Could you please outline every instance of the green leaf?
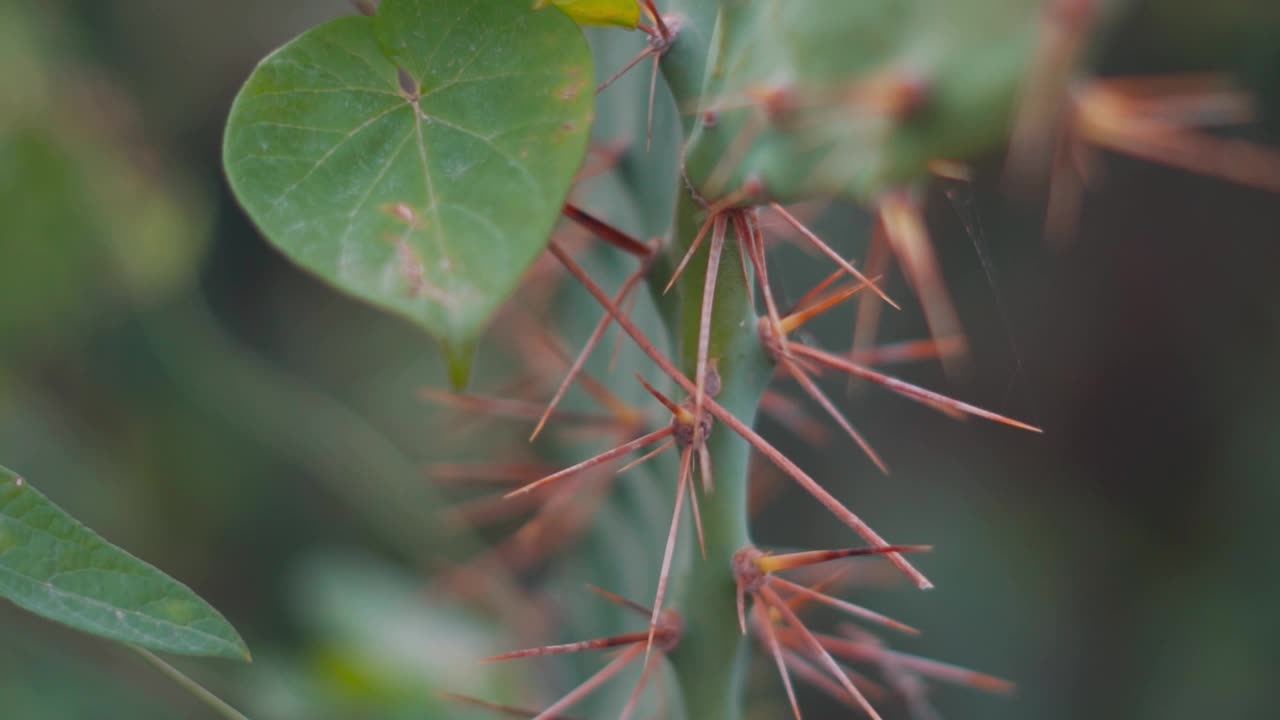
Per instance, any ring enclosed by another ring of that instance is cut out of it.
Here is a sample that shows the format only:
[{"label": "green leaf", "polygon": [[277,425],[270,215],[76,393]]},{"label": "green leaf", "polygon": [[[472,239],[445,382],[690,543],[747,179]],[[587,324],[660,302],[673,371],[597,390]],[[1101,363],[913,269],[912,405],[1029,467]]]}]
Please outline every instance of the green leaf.
[{"label": "green leaf", "polygon": [[[589,25],[611,25],[624,27],[631,29],[637,27],[640,19],[640,10],[638,0],[548,0],[552,3],[579,23]],[[538,0],[536,7],[544,7],[548,4],[547,0]]]},{"label": "green leaf", "polygon": [[183,584],[108,542],[64,512],[12,471],[0,466],[0,596],[32,612],[68,626],[103,637],[169,653],[249,660],[249,651],[235,630],[219,613]]},{"label": "green leaf", "polygon": [[375,17],[340,18],[312,29],[263,60],[233,104],[225,138],[224,161],[235,194],[268,239],[299,264],[346,291],[416,322],[443,341],[456,382],[466,377],[470,351],[489,316],[516,286],[523,272],[542,251],[586,149],[592,114],[591,57],[581,30],[561,11],[535,11],[531,2],[516,0],[383,0]]}]

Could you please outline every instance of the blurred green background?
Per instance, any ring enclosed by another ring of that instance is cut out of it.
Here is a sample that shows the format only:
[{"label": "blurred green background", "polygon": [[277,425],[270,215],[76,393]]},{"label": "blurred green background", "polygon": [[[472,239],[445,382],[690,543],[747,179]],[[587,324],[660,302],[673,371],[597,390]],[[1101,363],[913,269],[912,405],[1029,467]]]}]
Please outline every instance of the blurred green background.
[{"label": "blurred green background", "polygon": [[[440,424],[414,390],[445,383],[435,346],[404,324],[342,298],[289,266],[261,240],[230,198],[219,165],[221,130],[231,97],[259,57],[308,26],[350,9],[342,0],[6,2],[0,11],[0,459],[103,535],[189,584],[228,616],[255,652],[255,664],[176,663],[253,717],[268,719],[473,717],[437,699],[437,689],[509,697],[527,666],[498,669],[460,662],[519,644],[511,623],[451,599],[431,583],[443,557],[461,554],[473,539],[448,536],[427,520],[442,500],[421,475]],[[973,375],[951,385],[936,368],[911,367],[905,377],[1044,426],[1043,438],[956,422],[880,393],[850,393],[845,405],[895,471],[877,478],[841,441],[815,451],[766,421],[764,430],[890,538],[939,546],[921,565],[939,587],[924,595],[899,587],[866,591],[858,599],[926,630],[900,647],[1012,678],[1020,689],[1008,700],[941,688],[936,705],[950,718],[1275,718],[1280,657],[1280,329],[1280,198],[1108,155],[1101,184],[1088,198],[1075,237],[1057,248],[1041,241],[1037,201],[1008,202],[993,182],[930,198],[931,227],[974,349]],[[0,608],[0,699],[9,718],[199,718],[209,713],[125,650],[60,629],[6,605]],[[1271,3],[1140,5],[1106,44],[1102,67],[1117,72],[1213,68],[1235,72],[1260,95],[1266,115],[1252,138],[1275,143],[1280,92],[1280,40]],[[761,544],[827,546],[847,542],[846,532],[805,497],[787,490],[756,523]],[[795,298],[825,267],[786,248],[775,259],[781,293]],[[867,222],[857,211],[834,207],[823,219],[826,233],[860,256]],[[925,329],[917,312],[886,318],[885,339],[920,337]],[[851,313],[824,319],[814,332],[833,346],[847,341]],[[815,696],[805,701],[809,717],[842,716]],[[490,378],[509,371],[481,351]],[[992,272],[985,272],[974,239],[988,248]],[[759,683],[779,701],[771,674]]]}]

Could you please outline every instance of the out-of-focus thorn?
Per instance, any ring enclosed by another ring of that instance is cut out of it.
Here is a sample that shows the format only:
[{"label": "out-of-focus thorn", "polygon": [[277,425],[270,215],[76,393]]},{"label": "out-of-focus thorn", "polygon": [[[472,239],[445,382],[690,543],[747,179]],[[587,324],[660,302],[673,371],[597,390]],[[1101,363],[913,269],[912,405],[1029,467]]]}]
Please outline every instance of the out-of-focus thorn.
[{"label": "out-of-focus thorn", "polygon": [[1061,117],[1068,98],[1069,85],[1079,63],[1091,31],[1099,15],[1099,0],[1050,0],[1041,19],[1036,50],[1022,82],[1002,182],[1007,192],[1021,193],[1041,187],[1054,138],[1061,128]]},{"label": "out-of-focus thorn", "polygon": [[[888,243],[920,299],[931,336],[935,338],[965,338],[963,330],[937,260],[918,202],[906,191],[894,191],[886,194],[880,201],[879,210]],[[966,342],[966,351],[953,356],[942,363],[949,375],[953,377],[965,374],[968,357]]]},{"label": "out-of-focus thorn", "polygon": [[775,390],[767,390],[761,397],[760,406],[761,412],[775,419],[782,425],[813,446],[822,447],[828,442],[830,435],[826,426],[809,415],[797,401]]},{"label": "out-of-focus thorn", "polygon": [[[494,703],[464,695],[443,691],[436,691],[440,697],[454,703],[467,705],[488,710],[503,716],[514,718],[534,718],[539,712],[511,706]],[[557,715],[546,720],[574,720],[567,716]]]}]

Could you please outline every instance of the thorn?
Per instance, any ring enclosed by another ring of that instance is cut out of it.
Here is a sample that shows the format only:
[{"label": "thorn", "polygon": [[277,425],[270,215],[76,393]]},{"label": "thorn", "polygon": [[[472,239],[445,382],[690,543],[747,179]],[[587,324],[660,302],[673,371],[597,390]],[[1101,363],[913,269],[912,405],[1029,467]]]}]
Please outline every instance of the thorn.
[{"label": "thorn", "polygon": [[861,708],[874,720],[883,720],[876,710],[856,687],[828,651],[823,647],[809,630],[773,589],[767,585],[760,589],[760,597],[779,612],[785,621],[798,631],[805,643],[817,656],[821,663],[840,683]]},{"label": "thorn", "polygon": [[704,493],[710,494],[714,489],[714,484],[712,462],[710,452],[705,442],[698,447],[700,471],[702,478],[702,484]]},{"label": "thorn", "polygon": [[772,621],[768,618],[760,597],[756,595],[754,609],[759,615],[758,623],[765,638],[767,646],[774,658],[794,715],[797,720],[802,720],[801,714],[787,665],[774,630]]},{"label": "thorn", "polygon": [[644,48],[629,60],[625,64],[597,86],[595,90],[596,94],[600,94],[617,80],[647,57],[656,54],[655,48],[651,45]]},{"label": "thorn", "polygon": [[841,278],[845,273],[844,268],[837,268],[797,300],[785,311],[785,315],[792,315],[813,301],[825,290],[829,287],[837,280]]},{"label": "thorn", "polygon": [[523,486],[506,494],[508,498],[530,492],[587,469],[604,463],[625,455],[637,449],[645,447],[671,435],[673,429],[668,426],[622,444],[576,464]]},{"label": "thorn", "polygon": [[[758,224],[744,219],[740,223],[739,234],[745,236],[750,258],[755,269],[765,301],[768,316],[774,328],[780,327],[780,319],[776,303],[769,284],[767,269],[767,259],[765,251],[763,236],[760,232]],[[788,343],[785,333],[780,332],[774,334],[783,353],[786,354]]]},{"label": "thorn", "polygon": [[860,281],[870,286],[877,295],[885,302],[897,310],[901,310],[900,306],[889,297],[885,292],[872,282],[861,272],[835,251],[782,206],[778,203],[774,202],[769,206],[790,224],[808,240],[843,269]]},{"label": "thorn", "polygon": [[[691,481],[687,483],[687,491],[689,494],[690,505],[695,523],[695,529],[701,555],[704,560],[707,556],[701,516],[695,485]],[[706,449],[704,445],[700,450]]]},{"label": "thorn", "polygon": [[735,582],[736,587],[735,594],[735,601],[740,630],[743,635],[747,634],[745,605],[745,587],[744,580],[740,577],[736,577]]},{"label": "thorn", "polygon": [[[544,411],[540,406],[526,401],[507,398],[499,398],[468,394],[458,394],[429,387],[419,388],[418,394],[424,400],[438,405],[483,415],[501,417],[514,420],[530,420],[538,417]],[[612,422],[612,418],[597,414],[563,412],[555,415],[562,420],[595,424]]]},{"label": "thorn", "polygon": [[[883,306],[879,295],[864,295],[859,301],[853,331],[853,338],[850,352],[854,353],[867,349],[874,345]],[[887,271],[889,263],[889,250],[882,223],[878,219],[873,225],[866,261],[868,272],[874,275],[881,275]]]},{"label": "thorn", "polygon": [[798,594],[865,620],[909,635],[916,636],[920,635],[920,630],[882,614],[863,607],[828,595],[779,577],[771,577],[770,582]]},{"label": "thorn", "polygon": [[[884,539],[854,513],[848,509],[811,477],[757,433],[711,398],[706,398],[706,407],[712,414],[745,440],[816,499],[843,523],[872,545],[886,546]],[[552,241],[548,248],[565,266],[569,273],[575,277],[615,319],[636,344],[658,367],[687,392],[695,391],[694,384],[665,357],[629,318],[619,313],[615,307],[608,304],[608,296],[557,242]],[[886,557],[921,589],[933,588],[932,583],[899,553],[892,552]]]},{"label": "thorn", "polygon": [[476,527],[488,525],[506,520],[536,508],[541,500],[534,495],[525,495],[515,499],[509,499],[502,495],[491,495],[464,501],[447,508],[441,512],[441,521],[456,526],[469,526]]},{"label": "thorn", "polygon": [[676,403],[651,385],[637,372],[635,375],[637,379],[647,391],[657,399],[663,406],[667,408],[678,421],[690,424],[694,422],[694,416],[690,411]]},{"label": "thorn", "polygon": [[[612,317],[607,311],[599,320],[550,401],[538,420],[537,424],[529,439],[531,442],[539,435],[574,380],[580,374],[591,353],[598,344],[610,324]],[[650,256],[642,265],[626,277],[612,302],[615,306],[629,295],[648,272]]]},{"label": "thorn", "polygon": [[784,356],[779,358],[780,363],[801,386],[810,397],[822,407],[828,414],[849,436],[872,461],[884,475],[889,475],[889,470],[887,465],[870,444],[852,425],[849,421],[811,378],[795,363]]},{"label": "thorn", "polygon": [[440,483],[458,483],[467,484],[480,483],[507,484],[524,482],[531,478],[541,477],[550,470],[545,464],[534,462],[481,462],[477,463],[455,462],[436,462],[424,465],[424,474],[432,481]]},{"label": "thorn", "polygon": [[652,247],[632,237],[628,234],[570,203],[564,203],[562,210],[563,214],[573,221],[607,242],[643,260],[649,258],[654,252]]},{"label": "thorn", "polygon": [[[848,693],[837,683],[828,678],[816,667],[795,652],[784,650],[783,655],[790,669],[802,680],[809,683],[844,705],[860,710],[859,706],[848,697]],[[842,667],[842,668],[867,696],[880,700],[885,698],[885,690],[864,677]]]},{"label": "thorn", "polygon": [[931,552],[932,546],[927,545],[883,545],[883,546],[807,551],[777,555],[762,554],[755,562],[761,572],[773,573],[850,557],[894,554]]},{"label": "thorn", "polygon": [[619,476],[653,458],[670,448],[674,446],[676,442],[674,438],[668,438],[657,447],[638,458],[626,464],[617,470],[615,474]]},{"label": "thorn", "polygon": [[[531,718],[538,714],[537,712],[511,706],[494,703],[464,695],[449,692],[437,689],[437,695],[443,699],[456,703],[468,705],[492,711],[499,714],[515,718]],[[546,720],[573,720],[565,716],[555,716]]]},{"label": "thorn", "polygon": [[649,87],[649,91],[647,108],[646,131],[646,153],[650,151],[652,143],[653,129],[654,103],[655,99],[657,78],[660,65],[660,53],[654,51]]},{"label": "thorn", "polygon": [[775,420],[811,445],[821,447],[829,441],[829,433],[825,426],[807,414],[800,404],[791,398],[774,390],[766,390],[761,398],[760,409],[763,413],[772,416]]},{"label": "thorn", "polygon": [[645,641],[648,634],[643,631],[563,644],[552,645],[523,649],[483,658],[481,662],[493,662],[551,655],[567,654],[637,644]]},{"label": "thorn", "polygon": [[[860,283],[856,285],[849,285],[820,299],[812,305],[805,307],[782,318],[778,322],[783,334],[790,334],[814,318],[821,315],[871,286],[865,283]],[[873,278],[873,282],[882,278]]]},{"label": "thorn", "polygon": [[653,0],[642,0],[642,8],[654,23],[657,28],[660,37],[665,40],[669,40],[672,36],[670,29],[666,24],[661,14],[658,10]]},{"label": "thorn", "polygon": [[641,648],[639,644],[634,644],[626,649],[603,668],[585,681],[554,704],[535,717],[533,720],[551,720],[555,714],[569,708],[598,687],[619,673],[622,669],[639,655]]},{"label": "thorn", "polygon": [[[544,331],[536,333],[553,355],[563,364],[570,367],[570,374],[580,381],[585,391],[599,404],[611,412],[620,426],[628,427],[636,425],[645,419],[645,413],[625,401],[589,373],[581,369],[581,364],[575,372],[564,348],[550,333]],[[607,325],[611,320],[607,313],[601,318]]]},{"label": "thorn", "polygon": [[636,612],[645,617],[649,617],[652,613],[652,609],[625,598],[617,594],[586,582],[585,587],[592,592],[614,603]]},{"label": "thorn", "polygon": [[650,674],[656,665],[657,656],[647,656],[644,661],[640,676],[637,681],[627,702],[620,713],[619,720],[630,720],[637,707],[643,691],[647,683]]},{"label": "thorn", "polygon": [[[701,303],[698,340],[696,359],[696,379],[693,414],[695,419],[701,419],[703,405],[706,394],[706,379],[713,306],[719,266],[725,241],[726,223],[723,217],[719,217],[714,225],[709,251]],[[706,439],[700,437],[697,439],[700,445]]]},{"label": "thorn", "polygon": [[853,350],[850,354],[850,361],[864,365],[877,365],[898,364],[911,361],[944,357],[954,353],[963,351],[964,344],[963,339],[953,338],[940,338],[908,341],[860,350]]},{"label": "thorn", "polygon": [[[880,216],[890,248],[899,259],[906,274],[920,297],[926,321],[933,337],[963,338],[963,331],[931,245],[926,227],[917,202],[907,193],[899,191],[887,194],[880,202]],[[954,362],[944,364],[953,375],[964,367],[958,357]]]},{"label": "thorn", "polygon": [[1015,689],[1014,683],[997,677],[935,660],[924,658],[842,638],[820,635],[819,641],[832,652],[854,661],[877,662],[886,657],[902,667],[932,679],[993,693],[1008,694]]},{"label": "thorn", "polygon": [[682,259],[673,272],[668,282],[664,287],[662,294],[668,293],[682,273],[703,239],[709,229],[718,219],[718,214],[710,212],[703,222],[685,254]]},{"label": "thorn", "polygon": [[972,415],[1021,429],[1041,434],[1043,429],[983,409],[948,397],[878,372],[843,358],[809,346],[794,345],[795,352],[803,357],[809,358],[827,367],[869,380],[899,394],[930,405]]},{"label": "thorn", "polygon": [[668,580],[680,522],[684,496],[690,476],[692,451],[691,447],[686,447],[682,452],[673,513],[656,590],[650,621],[650,627],[645,652],[647,660],[653,646],[654,637],[662,610],[662,605]]}]

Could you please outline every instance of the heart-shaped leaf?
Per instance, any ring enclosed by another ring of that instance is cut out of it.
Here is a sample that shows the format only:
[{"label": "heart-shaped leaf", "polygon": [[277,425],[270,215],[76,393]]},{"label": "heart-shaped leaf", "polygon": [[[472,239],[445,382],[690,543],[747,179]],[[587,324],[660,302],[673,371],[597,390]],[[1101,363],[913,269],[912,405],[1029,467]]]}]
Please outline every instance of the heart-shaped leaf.
[{"label": "heart-shaped leaf", "polygon": [[185,655],[214,656],[248,660],[250,654],[241,638],[223,616],[181,583],[110,543],[68,515],[12,471],[0,466],[0,596],[32,612],[68,626],[103,637],[161,651]]},{"label": "heart-shaped leaf", "polygon": [[518,0],[383,0],[375,16],[340,18],[312,29],[266,58],[248,80],[233,105],[225,137],[224,162],[235,194],[268,239],[299,264],[346,291],[409,318],[436,336],[446,347],[455,384],[464,384],[474,343],[488,317],[516,286],[524,270],[542,252],[585,151],[592,117],[591,56],[581,30],[561,11]]}]

